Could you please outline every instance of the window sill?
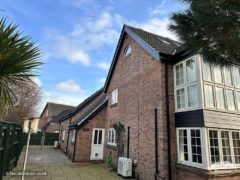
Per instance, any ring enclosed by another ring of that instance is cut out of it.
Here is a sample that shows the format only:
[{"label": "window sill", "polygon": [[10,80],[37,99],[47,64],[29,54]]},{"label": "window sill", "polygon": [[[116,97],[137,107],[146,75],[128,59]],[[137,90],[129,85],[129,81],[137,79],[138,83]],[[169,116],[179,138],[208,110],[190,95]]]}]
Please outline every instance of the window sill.
[{"label": "window sill", "polygon": [[196,167],[194,167],[192,166],[179,163],[177,163],[177,168],[181,170],[190,172],[196,174],[204,176],[207,176],[209,178],[217,177],[222,176],[220,177],[229,176],[235,176],[240,175],[240,168],[236,169],[216,169],[208,170]]},{"label": "window sill", "polygon": [[111,108],[117,106],[118,103],[113,103],[115,104],[110,104],[110,106]]},{"label": "window sill", "polygon": [[117,146],[115,145],[107,144],[107,146],[106,147],[110,149],[117,150]]}]

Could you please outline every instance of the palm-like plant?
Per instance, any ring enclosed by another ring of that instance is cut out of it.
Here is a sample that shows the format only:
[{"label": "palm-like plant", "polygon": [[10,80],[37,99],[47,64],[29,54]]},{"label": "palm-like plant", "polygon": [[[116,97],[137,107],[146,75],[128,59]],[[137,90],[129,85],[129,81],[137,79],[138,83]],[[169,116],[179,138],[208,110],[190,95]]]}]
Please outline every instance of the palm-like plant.
[{"label": "palm-like plant", "polygon": [[26,36],[22,36],[17,30],[18,25],[11,23],[7,22],[6,18],[2,18],[0,21],[0,111],[3,111],[7,107],[12,106],[15,98],[16,98],[12,89],[11,86],[19,86],[21,89],[21,84],[31,81],[31,77],[36,76],[34,71],[38,66],[42,64],[38,59],[40,58],[40,52],[39,48],[35,43],[31,41],[30,37]]}]

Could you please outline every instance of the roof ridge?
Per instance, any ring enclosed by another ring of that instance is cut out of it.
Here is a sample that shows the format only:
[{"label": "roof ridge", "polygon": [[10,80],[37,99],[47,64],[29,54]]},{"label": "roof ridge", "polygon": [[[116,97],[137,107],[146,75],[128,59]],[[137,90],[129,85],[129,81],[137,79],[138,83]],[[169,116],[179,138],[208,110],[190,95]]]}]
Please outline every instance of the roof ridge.
[{"label": "roof ridge", "polygon": [[176,43],[181,43],[181,42],[174,40],[168,37],[162,36],[160,35],[149,31],[141,28],[132,26],[127,24],[124,24],[124,26],[131,28],[132,28],[143,31],[147,33],[151,34],[155,36],[157,36],[161,38],[165,38],[163,39],[168,40],[175,42]]}]

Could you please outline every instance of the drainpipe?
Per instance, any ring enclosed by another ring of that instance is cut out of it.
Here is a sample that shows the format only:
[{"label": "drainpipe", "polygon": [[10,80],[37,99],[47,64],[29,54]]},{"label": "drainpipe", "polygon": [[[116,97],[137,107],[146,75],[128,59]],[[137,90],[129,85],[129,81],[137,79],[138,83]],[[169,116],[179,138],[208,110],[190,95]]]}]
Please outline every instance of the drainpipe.
[{"label": "drainpipe", "polygon": [[78,130],[76,129],[75,135],[74,146],[73,153],[72,162],[75,162],[75,152],[77,141],[77,136]]},{"label": "drainpipe", "polygon": [[168,74],[168,63],[170,62],[171,58],[172,57],[168,56],[165,63],[165,83],[166,99],[166,112],[167,128],[168,145],[168,172],[169,180],[173,179],[172,178],[172,170],[171,165],[172,167],[171,158],[171,137],[170,120],[169,103],[169,86],[168,81],[169,83]]},{"label": "drainpipe", "polygon": [[128,136],[127,143],[127,158],[129,158],[129,154],[130,144],[130,126],[128,126],[128,134],[127,138]]},{"label": "drainpipe", "polygon": [[157,107],[154,111],[155,123],[155,180],[157,180],[157,176],[159,175],[158,160],[158,124],[157,120],[158,122],[157,111],[158,113]]}]

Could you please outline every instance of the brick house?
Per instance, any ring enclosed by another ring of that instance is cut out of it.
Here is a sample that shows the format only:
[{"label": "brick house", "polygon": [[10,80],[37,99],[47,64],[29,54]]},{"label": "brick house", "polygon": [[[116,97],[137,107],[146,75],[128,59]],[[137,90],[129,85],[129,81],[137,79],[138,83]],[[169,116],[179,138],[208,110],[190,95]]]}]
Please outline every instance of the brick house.
[{"label": "brick house", "polygon": [[103,152],[105,125],[107,100],[102,88],[89,97],[75,108],[65,117],[61,120],[60,141],[60,147],[62,151],[64,151],[67,156],[74,162],[84,162],[92,160],[103,160]]},{"label": "brick house", "polygon": [[55,117],[64,110],[69,110],[75,107],[67,105],[66,105],[49,102],[48,101],[44,108],[40,116],[39,127],[39,129],[46,130],[44,131],[51,132],[55,132],[59,131],[59,122],[55,119],[54,121],[54,117]]},{"label": "brick house", "polygon": [[180,43],[124,24],[120,37],[105,84],[104,89],[108,99],[104,153],[105,161],[110,153],[113,157],[113,162],[116,166],[117,160],[116,133],[112,125],[121,121],[125,128],[123,156],[128,157],[134,160],[135,177],[141,179],[177,179],[181,180],[204,179],[240,179],[240,125],[239,121],[240,115],[240,70],[238,66],[222,67],[205,62],[199,54],[189,54]]}]

